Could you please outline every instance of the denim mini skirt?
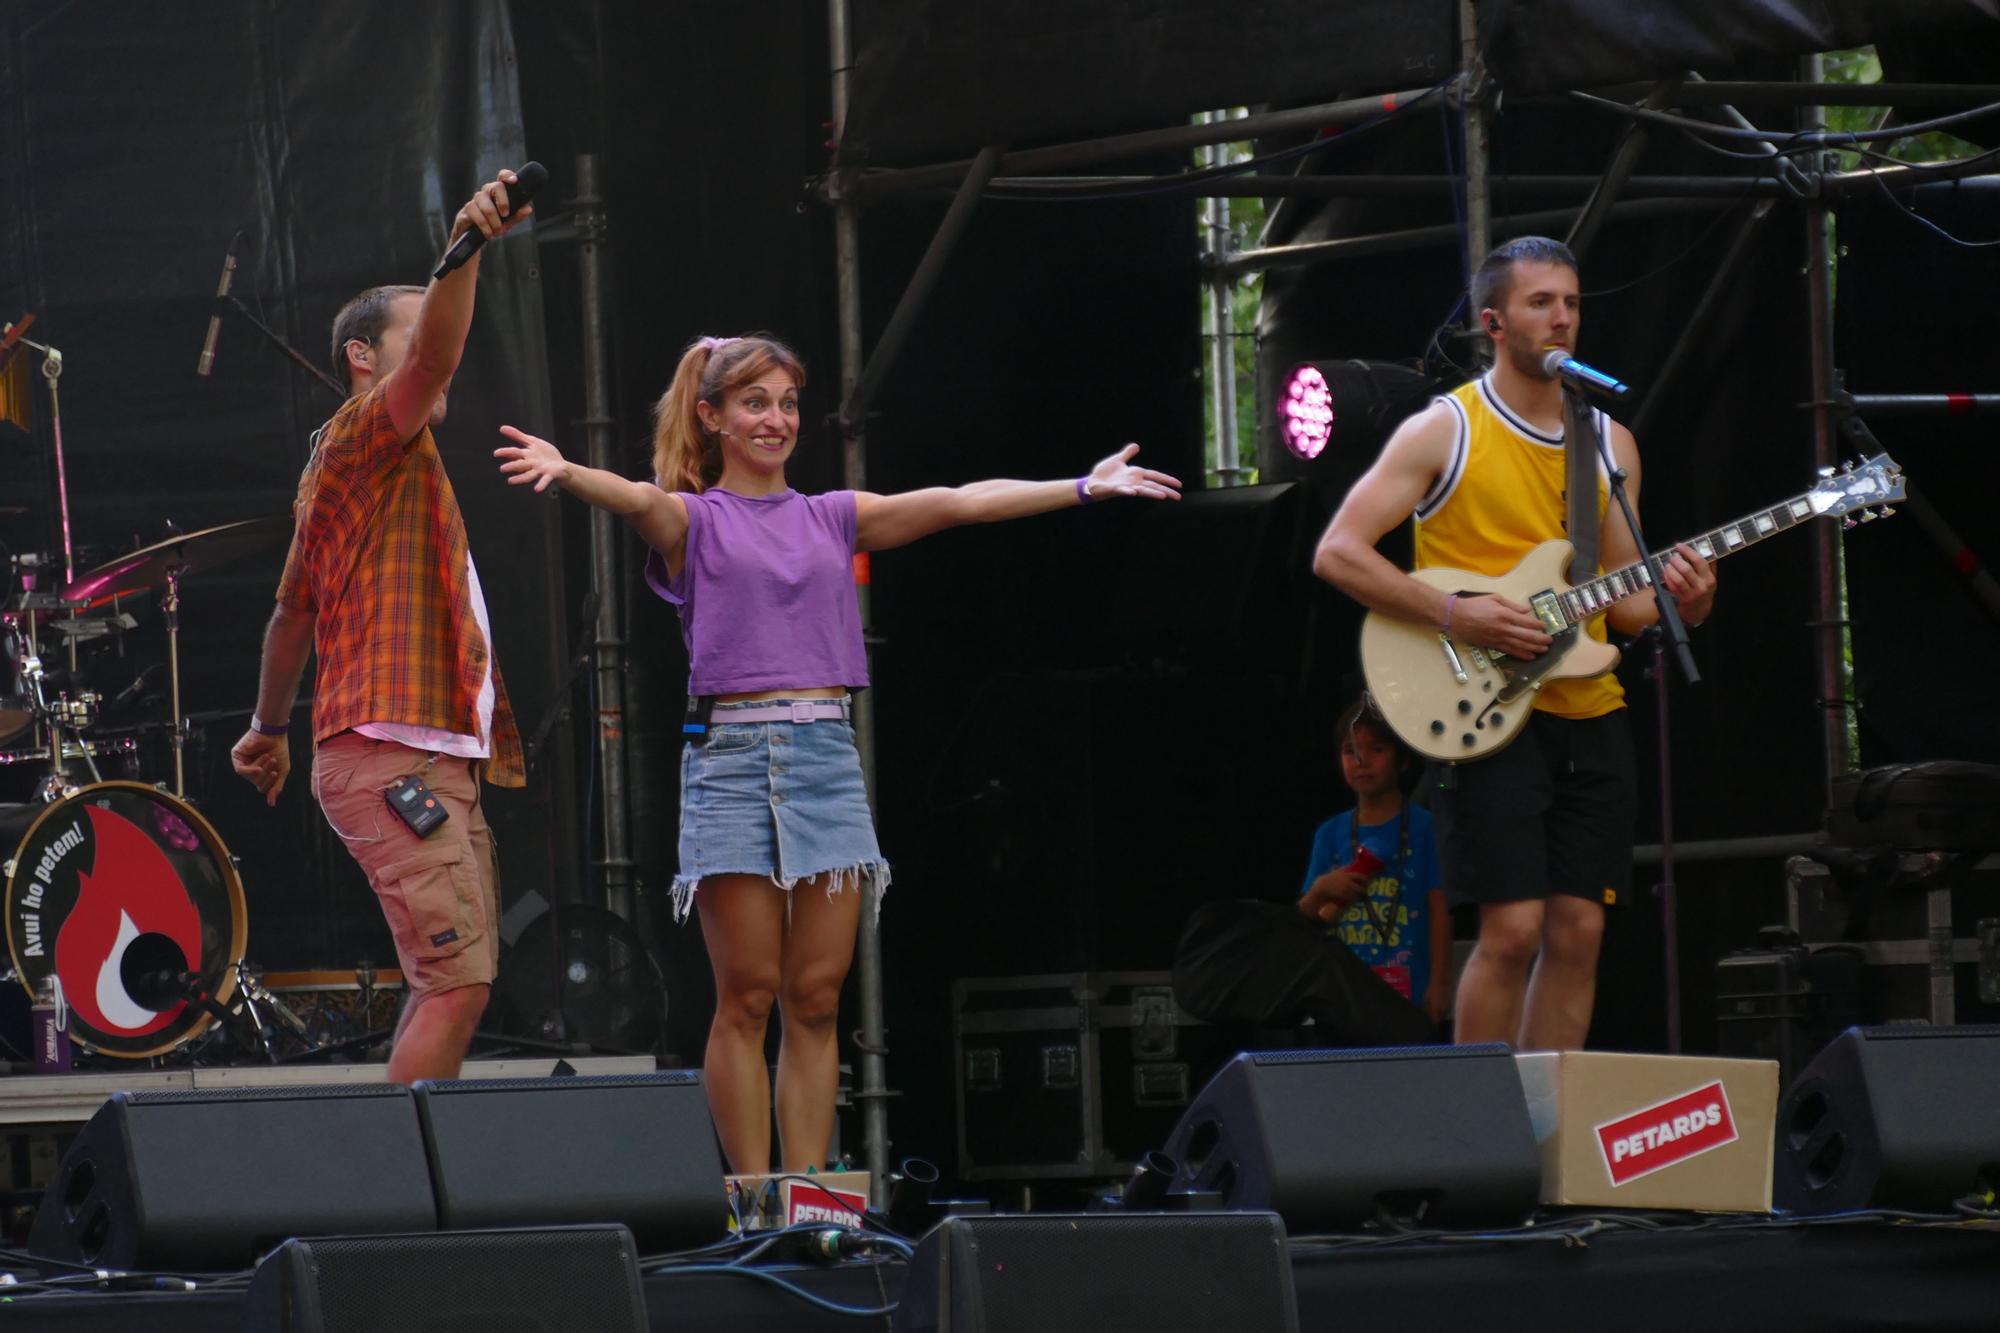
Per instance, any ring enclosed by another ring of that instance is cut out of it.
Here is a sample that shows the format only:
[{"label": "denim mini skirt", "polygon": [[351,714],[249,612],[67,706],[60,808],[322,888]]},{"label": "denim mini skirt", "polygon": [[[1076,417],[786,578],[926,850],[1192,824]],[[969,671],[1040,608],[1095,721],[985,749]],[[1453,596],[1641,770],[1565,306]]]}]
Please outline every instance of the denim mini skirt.
[{"label": "denim mini skirt", "polygon": [[701,879],[718,874],[753,874],[768,878],[788,892],[800,881],[828,873],[828,896],[850,888],[874,887],[876,913],[890,881],[890,868],[879,850],[852,725],[847,719],[730,723],[728,714],[788,701],[775,700],[715,705],[705,745],[685,747],[682,755],[679,866],[672,889],[676,920],[686,920]]}]

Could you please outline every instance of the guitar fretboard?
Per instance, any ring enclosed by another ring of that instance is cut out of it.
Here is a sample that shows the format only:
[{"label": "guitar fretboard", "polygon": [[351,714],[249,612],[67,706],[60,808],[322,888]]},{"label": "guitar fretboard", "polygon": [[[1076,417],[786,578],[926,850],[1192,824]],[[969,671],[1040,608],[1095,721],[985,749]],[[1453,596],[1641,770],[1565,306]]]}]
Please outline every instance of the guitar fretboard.
[{"label": "guitar fretboard", "polygon": [[[1814,517],[1817,511],[1810,502],[1812,492],[1804,493],[1683,542],[1708,560],[1717,560]],[[1559,605],[1570,623],[1580,623],[1620,601],[1645,591],[1653,585],[1647,563],[1638,562],[1577,585],[1559,596]],[[1656,553],[1657,560],[1664,561],[1674,553],[1672,548]]]}]

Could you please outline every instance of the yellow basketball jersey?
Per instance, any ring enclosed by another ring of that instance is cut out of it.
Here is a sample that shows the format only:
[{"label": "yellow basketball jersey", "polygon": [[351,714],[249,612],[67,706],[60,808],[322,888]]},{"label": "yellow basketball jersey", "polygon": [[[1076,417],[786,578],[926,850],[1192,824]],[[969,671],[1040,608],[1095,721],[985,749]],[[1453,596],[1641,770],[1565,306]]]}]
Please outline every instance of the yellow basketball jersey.
[{"label": "yellow basketball jersey", "polygon": [[[1566,534],[1567,459],[1561,434],[1549,435],[1532,426],[1500,400],[1487,375],[1441,398],[1457,419],[1457,433],[1449,465],[1415,511],[1415,565],[1419,568],[1446,567],[1495,576],[1507,573],[1536,545]],[[1565,718],[1595,718],[1623,706],[1623,687],[1613,673],[1601,677],[1550,681],[1537,693],[1534,707]],[[1601,527],[1609,490],[1599,461],[1597,506]],[[1587,623],[1586,633],[1601,642],[1607,638],[1603,616]],[[1599,428],[1608,431],[1609,423],[1599,411]]]}]

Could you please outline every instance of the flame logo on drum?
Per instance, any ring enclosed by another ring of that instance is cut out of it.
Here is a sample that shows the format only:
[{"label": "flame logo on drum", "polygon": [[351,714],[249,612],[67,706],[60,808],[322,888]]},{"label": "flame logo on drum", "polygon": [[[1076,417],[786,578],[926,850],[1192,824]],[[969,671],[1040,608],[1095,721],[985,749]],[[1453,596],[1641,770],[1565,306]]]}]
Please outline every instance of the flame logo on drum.
[{"label": "flame logo on drum", "polygon": [[55,949],[56,972],[63,978],[65,995],[77,1018],[105,1033],[139,1037],[168,1025],[185,1006],[179,1004],[159,1013],[140,1006],[126,990],[119,967],[133,940],[143,933],[161,933],[178,943],[193,970],[201,967],[201,931],[198,911],[162,850],[132,822],[103,808],[86,809],[92,826],[94,854],[92,872],[78,872],[79,893],[58,934]]}]

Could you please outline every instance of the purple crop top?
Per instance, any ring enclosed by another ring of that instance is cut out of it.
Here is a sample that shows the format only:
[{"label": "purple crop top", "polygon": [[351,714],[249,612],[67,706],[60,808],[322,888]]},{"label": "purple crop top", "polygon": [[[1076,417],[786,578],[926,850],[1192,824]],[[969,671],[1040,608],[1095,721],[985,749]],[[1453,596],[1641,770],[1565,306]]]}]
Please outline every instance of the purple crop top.
[{"label": "purple crop top", "polygon": [[713,488],[703,494],[681,493],[688,515],[684,565],[672,579],[659,552],[649,552],[644,575],[656,593],[677,606],[691,665],[688,692],[696,696],[843,685],[858,688],[869,684],[852,565],[857,524],[856,493],[842,490],[809,497],[790,490],[755,498]]}]

